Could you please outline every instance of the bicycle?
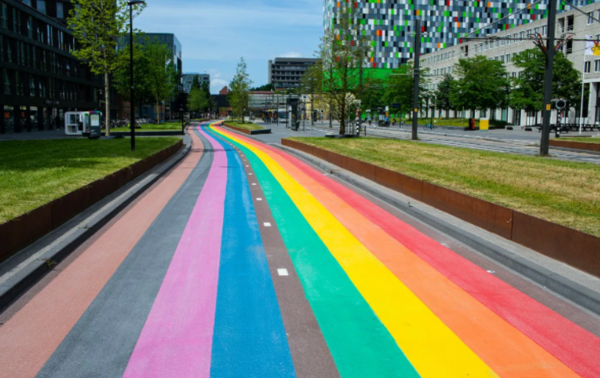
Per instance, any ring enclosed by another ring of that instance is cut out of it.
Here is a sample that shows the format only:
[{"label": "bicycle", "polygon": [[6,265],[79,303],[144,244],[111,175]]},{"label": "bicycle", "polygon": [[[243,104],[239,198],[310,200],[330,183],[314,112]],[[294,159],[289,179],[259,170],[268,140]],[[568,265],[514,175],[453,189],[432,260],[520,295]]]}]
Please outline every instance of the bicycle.
[{"label": "bicycle", "polygon": [[427,124],[423,126],[424,131],[425,130],[429,130],[433,131],[434,129],[434,128],[433,124],[427,123]]}]

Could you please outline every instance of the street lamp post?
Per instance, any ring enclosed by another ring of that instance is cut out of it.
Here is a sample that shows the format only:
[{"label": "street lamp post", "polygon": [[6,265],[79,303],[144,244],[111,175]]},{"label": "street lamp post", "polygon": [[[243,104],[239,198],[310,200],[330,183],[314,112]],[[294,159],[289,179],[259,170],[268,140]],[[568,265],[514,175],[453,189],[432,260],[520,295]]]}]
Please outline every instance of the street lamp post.
[{"label": "street lamp post", "polygon": [[[131,150],[135,152],[135,101],[134,78],[134,70],[133,35],[133,6],[143,4],[145,5],[145,1],[139,0],[135,0],[133,1],[129,1],[128,4],[130,8],[130,109],[131,115],[130,120],[131,142]],[[110,117],[109,113],[107,116]]]},{"label": "street lamp post", "polygon": [[182,106],[179,110],[181,118],[182,126],[182,135],[185,135],[184,117],[184,110]]}]

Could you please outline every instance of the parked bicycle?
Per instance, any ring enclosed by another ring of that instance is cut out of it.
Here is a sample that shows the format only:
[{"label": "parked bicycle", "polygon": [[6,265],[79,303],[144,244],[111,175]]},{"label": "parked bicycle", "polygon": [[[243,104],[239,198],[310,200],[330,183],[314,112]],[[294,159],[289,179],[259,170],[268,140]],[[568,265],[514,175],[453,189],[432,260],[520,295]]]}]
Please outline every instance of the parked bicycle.
[{"label": "parked bicycle", "polygon": [[427,124],[423,126],[423,129],[426,130],[434,130],[434,128],[433,124],[428,122]]}]

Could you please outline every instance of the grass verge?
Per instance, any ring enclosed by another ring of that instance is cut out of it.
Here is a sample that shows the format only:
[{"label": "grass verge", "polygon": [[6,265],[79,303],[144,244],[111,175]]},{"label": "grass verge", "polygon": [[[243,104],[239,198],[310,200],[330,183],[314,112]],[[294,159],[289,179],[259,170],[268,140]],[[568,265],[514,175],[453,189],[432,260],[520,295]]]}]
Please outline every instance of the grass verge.
[{"label": "grass verge", "polygon": [[600,138],[598,137],[586,137],[588,138],[582,137],[566,137],[564,138],[558,139],[556,140],[562,141],[573,142],[577,142],[595,144],[600,144]]},{"label": "grass verge", "polygon": [[600,237],[600,165],[570,162],[544,158],[465,149],[408,141],[371,138],[341,139],[295,137],[289,139],[315,146],[361,160],[466,194],[594,235]]},{"label": "grass verge", "polygon": [[[150,124],[136,125],[136,131],[181,131],[182,128],[181,121],[172,121],[159,124]],[[121,127],[119,128],[115,128],[111,129],[111,132],[129,132],[131,128],[127,127]],[[137,128],[138,125],[141,128]]]},{"label": "grass verge", "polygon": [[3,223],[49,202],[145,158],[176,143],[181,138],[173,137],[141,138],[136,141],[136,151],[131,153],[129,139],[92,140],[80,139],[18,141],[0,142],[0,223]]},{"label": "grass verge", "polygon": [[224,124],[225,126],[229,125],[251,131],[254,130],[261,130],[265,128],[253,123],[242,123],[238,121],[225,121]]}]

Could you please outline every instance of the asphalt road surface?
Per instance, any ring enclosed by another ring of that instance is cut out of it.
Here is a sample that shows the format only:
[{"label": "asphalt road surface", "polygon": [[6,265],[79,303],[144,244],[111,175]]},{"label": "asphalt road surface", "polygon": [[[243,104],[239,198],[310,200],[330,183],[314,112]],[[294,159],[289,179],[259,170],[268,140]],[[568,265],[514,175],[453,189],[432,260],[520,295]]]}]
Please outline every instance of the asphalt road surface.
[{"label": "asphalt road surface", "polygon": [[393,211],[383,207],[288,154],[215,125],[193,126],[193,150],[182,162],[101,231],[85,246],[3,315],[0,330],[0,377],[310,377],[600,377],[600,331],[597,318],[498,266],[494,270],[441,242],[442,236],[431,230],[423,230]]}]

